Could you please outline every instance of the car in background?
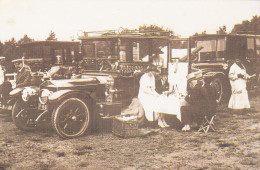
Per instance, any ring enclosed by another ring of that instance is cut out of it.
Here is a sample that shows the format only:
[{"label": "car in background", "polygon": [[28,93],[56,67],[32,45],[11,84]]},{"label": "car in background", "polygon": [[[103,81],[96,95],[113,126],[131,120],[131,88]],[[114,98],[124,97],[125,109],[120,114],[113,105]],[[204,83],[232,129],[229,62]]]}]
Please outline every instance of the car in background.
[{"label": "car in background", "polygon": [[[80,57],[79,53],[79,49],[80,43],[72,41],[35,41],[19,45],[19,54],[16,58],[24,57],[25,64],[31,67],[32,72],[31,85],[34,86],[39,86],[44,80],[48,79],[71,78],[72,74],[77,72],[75,65],[78,61]],[[9,67],[9,72],[5,74],[6,87],[7,93],[3,96],[1,93],[0,102],[0,107],[1,111],[6,112],[7,110],[11,111],[17,96],[19,96],[23,88],[15,89],[12,92],[12,96],[8,95],[12,90],[12,86],[15,82],[16,76],[16,71],[13,67],[11,69],[12,63],[6,63]],[[52,72],[52,75],[48,74],[50,70],[56,70],[56,73]]]},{"label": "car in background", "polygon": [[[203,35],[199,35],[190,37],[189,42],[189,72],[195,71],[199,69],[205,74],[212,77],[212,81],[211,84],[215,89],[217,93],[217,102],[225,101],[229,97],[231,92],[230,87],[228,76],[229,68],[234,62],[237,57],[242,56],[244,60],[244,64],[246,68],[248,73],[251,75],[255,74],[259,77],[260,63],[260,36],[255,35],[243,34],[207,34]],[[248,82],[248,87],[253,88],[257,86],[259,87],[259,79],[260,78],[256,77]],[[191,53],[192,48],[198,49],[196,55]]]},{"label": "car in background", "polygon": [[[108,32],[94,32],[84,32],[84,35],[80,36],[81,46],[82,60],[78,62],[79,73],[73,75],[71,79],[48,80],[43,82],[39,87],[26,87],[22,92],[15,104],[12,113],[13,120],[16,126],[22,130],[33,130],[37,127],[39,123],[44,121],[51,122],[53,128],[58,135],[63,138],[72,138],[81,136],[94,127],[98,126],[98,122],[104,119],[112,118],[121,113],[121,109],[129,105],[132,99],[137,96],[139,87],[139,79],[146,69],[152,62],[155,47],[162,46],[170,50],[169,35],[163,35],[159,32],[138,32],[118,33]],[[168,61],[171,55],[165,54]],[[167,69],[167,67],[157,66],[161,69]],[[95,33],[95,35],[90,34]]]}]

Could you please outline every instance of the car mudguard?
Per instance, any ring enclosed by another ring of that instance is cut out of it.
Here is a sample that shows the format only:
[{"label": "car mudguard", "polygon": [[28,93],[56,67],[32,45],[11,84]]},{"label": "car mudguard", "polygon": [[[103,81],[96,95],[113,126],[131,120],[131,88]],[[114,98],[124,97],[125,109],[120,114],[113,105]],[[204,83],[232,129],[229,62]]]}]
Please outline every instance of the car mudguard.
[{"label": "car mudguard", "polygon": [[88,97],[86,96],[91,96],[91,93],[90,92],[86,92],[82,93],[82,91],[78,90],[59,90],[59,91],[52,93],[48,98],[50,103],[53,103],[61,100],[65,98],[65,97],[72,96],[79,96],[84,97],[84,96]]},{"label": "car mudguard", "polygon": [[225,76],[225,73],[221,72],[208,72],[204,74],[204,75],[212,77],[215,77],[217,75]]},{"label": "car mudguard", "polygon": [[23,91],[24,87],[20,87],[18,88],[13,89],[10,93],[9,92],[10,97],[17,96],[18,95]]}]

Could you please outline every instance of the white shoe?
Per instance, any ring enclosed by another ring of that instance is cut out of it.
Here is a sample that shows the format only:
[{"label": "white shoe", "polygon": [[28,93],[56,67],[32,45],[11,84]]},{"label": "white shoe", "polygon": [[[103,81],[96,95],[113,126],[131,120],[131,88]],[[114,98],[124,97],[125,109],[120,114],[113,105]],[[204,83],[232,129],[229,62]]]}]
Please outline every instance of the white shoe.
[{"label": "white shoe", "polygon": [[162,121],[165,127],[169,127],[171,126],[167,124],[164,118],[163,117]]},{"label": "white shoe", "polygon": [[186,131],[190,131],[191,129],[189,124],[188,123]]},{"label": "white shoe", "polygon": [[188,124],[186,125],[182,128],[182,131],[189,131],[190,130],[190,126]]},{"label": "white shoe", "polygon": [[158,122],[158,126],[162,128],[165,128],[165,126],[161,119],[159,119]]}]

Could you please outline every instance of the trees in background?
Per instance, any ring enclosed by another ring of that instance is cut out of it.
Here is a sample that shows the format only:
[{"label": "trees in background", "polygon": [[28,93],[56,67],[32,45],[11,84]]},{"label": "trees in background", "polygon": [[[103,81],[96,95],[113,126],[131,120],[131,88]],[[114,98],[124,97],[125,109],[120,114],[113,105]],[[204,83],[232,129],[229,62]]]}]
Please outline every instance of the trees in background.
[{"label": "trees in background", "polygon": [[56,34],[51,30],[49,35],[46,40],[49,41],[57,41]]},{"label": "trees in background", "polygon": [[251,20],[245,20],[241,22],[243,23],[234,25],[234,27],[231,32],[231,33],[235,33],[252,34],[256,34],[260,35],[260,16],[254,15],[256,16],[253,16]]},{"label": "trees in background", "polygon": [[26,33],[23,38],[22,38],[16,43],[19,45],[32,42],[35,40],[33,39],[31,39]]},{"label": "trees in background", "polygon": [[[173,31],[167,28],[162,27],[152,24],[150,25],[140,25],[138,29],[132,30],[125,28],[121,28],[120,34],[133,34],[138,33],[136,34],[141,34],[149,36],[169,36],[173,38],[179,38]],[[157,55],[158,54],[163,53],[161,49],[163,47],[167,45],[167,41],[166,40],[164,41],[154,39],[152,45],[152,50],[153,54]],[[141,41],[139,42],[140,48],[140,56],[143,57],[148,55],[149,53],[149,47],[147,46],[147,42]]]},{"label": "trees in background", "polygon": [[[260,35],[260,16],[254,15],[251,20],[246,20],[242,21],[242,23],[234,25],[234,26],[231,32],[229,33],[226,30],[226,26],[224,25],[218,28],[220,29],[216,31],[217,34],[236,34],[240,33],[249,34],[256,34]],[[34,39],[30,38],[26,33],[23,38],[22,38],[18,41],[16,41],[14,37],[9,40],[4,42],[4,43],[0,41],[0,56],[5,56],[7,61],[10,61],[15,58],[20,57],[19,55],[19,51],[18,46],[25,43],[29,43],[34,41]],[[139,26],[139,28],[135,30],[130,30],[126,28],[122,28],[120,32],[121,34],[128,33],[140,32],[146,35],[151,35],[155,36],[157,35],[166,36],[170,36],[173,38],[179,38],[172,30],[152,24],[153,25],[145,25]],[[164,46],[166,44],[165,43],[158,41],[155,40],[153,43],[153,51],[157,51],[160,52],[160,47]],[[57,41],[56,34],[51,30],[49,35],[46,40],[49,41]],[[144,46],[142,52],[141,50],[142,56],[144,56],[148,54],[148,47],[147,47],[143,44]],[[206,33],[208,32],[204,31],[201,33],[195,33],[194,35],[208,34]]]},{"label": "trees in background", "polygon": [[23,38],[22,38],[18,41],[15,40],[15,38],[11,38],[10,40],[3,42],[5,43],[0,42],[0,56],[2,56],[6,57],[6,68],[7,72],[10,72],[14,70],[13,66],[14,65],[10,62],[14,59],[21,57],[20,54],[18,46],[25,43],[33,42],[34,40],[30,38],[26,33]]},{"label": "trees in background", "polygon": [[219,30],[215,33],[220,34],[227,34],[226,30],[226,26],[224,25],[221,27],[219,27]]}]

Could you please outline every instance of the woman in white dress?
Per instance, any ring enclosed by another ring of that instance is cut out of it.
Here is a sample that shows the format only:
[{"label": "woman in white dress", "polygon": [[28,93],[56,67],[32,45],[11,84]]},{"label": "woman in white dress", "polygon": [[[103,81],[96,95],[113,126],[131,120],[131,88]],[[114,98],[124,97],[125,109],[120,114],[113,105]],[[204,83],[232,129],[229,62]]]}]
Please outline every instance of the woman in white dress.
[{"label": "woman in white dress", "polygon": [[250,107],[250,106],[247,89],[246,90],[246,86],[247,80],[252,76],[249,76],[246,72],[246,70],[240,59],[236,59],[234,64],[230,67],[229,73],[229,77],[231,86],[231,91],[232,93],[229,101],[228,108],[232,110],[233,111],[242,111],[245,109],[251,108]]},{"label": "woman in white dress", "polygon": [[138,98],[140,101],[143,107],[145,112],[145,116],[148,121],[157,121],[158,119],[158,125],[161,127],[169,127],[169,125],[167,125],[163,117],[163,115],[158,112],[160,109],[159,101],[160,99],[160,95],[156,92],[155,87],[155,76],[153,76],[159,72],[156,68],[152,67],[149,67],[146,71],[146,73],[142,75],[142,76],[140,80],[140,85],[139,89]]}]

